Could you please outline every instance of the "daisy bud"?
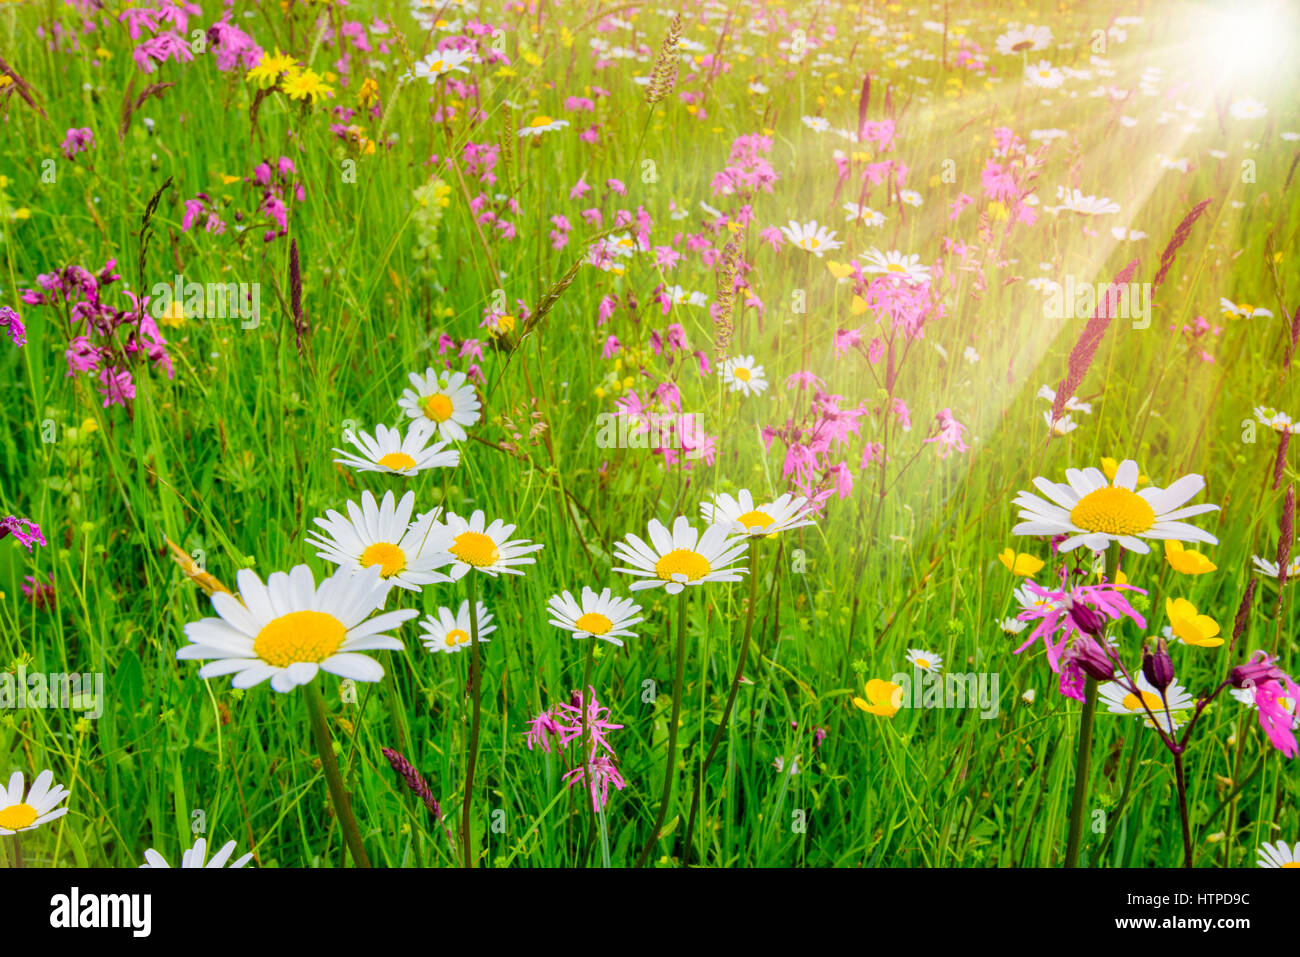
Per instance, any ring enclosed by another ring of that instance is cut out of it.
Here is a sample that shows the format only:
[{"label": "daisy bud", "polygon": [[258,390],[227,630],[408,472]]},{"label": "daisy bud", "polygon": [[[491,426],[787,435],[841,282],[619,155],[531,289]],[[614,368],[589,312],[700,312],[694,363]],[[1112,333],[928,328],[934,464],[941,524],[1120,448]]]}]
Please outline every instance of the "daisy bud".
[{"label": "daisy bud", "polygon": [[1174,668],[1172,660],[1167,651],[1166,640],[1162,637],[1158,641],[1154,653],[1148,648],[1144,648],[1142,671],[1148,682],[1155,688],[1161,691],[1165,690],[1172,682],[1174,678]]}]

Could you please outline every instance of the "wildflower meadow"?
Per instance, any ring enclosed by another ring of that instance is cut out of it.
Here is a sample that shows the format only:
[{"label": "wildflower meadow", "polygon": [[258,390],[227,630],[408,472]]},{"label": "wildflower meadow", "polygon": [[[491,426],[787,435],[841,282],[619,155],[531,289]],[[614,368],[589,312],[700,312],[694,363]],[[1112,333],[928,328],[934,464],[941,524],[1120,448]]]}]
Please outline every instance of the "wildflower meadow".
[{"label": "wildflower meadow", "polygon": [[8,868],[1300,868],[1296,501],[1300,316],[1300,12],[1292,3],[685,0],[681,4],[562,0],[0,0],[0,859]]}]

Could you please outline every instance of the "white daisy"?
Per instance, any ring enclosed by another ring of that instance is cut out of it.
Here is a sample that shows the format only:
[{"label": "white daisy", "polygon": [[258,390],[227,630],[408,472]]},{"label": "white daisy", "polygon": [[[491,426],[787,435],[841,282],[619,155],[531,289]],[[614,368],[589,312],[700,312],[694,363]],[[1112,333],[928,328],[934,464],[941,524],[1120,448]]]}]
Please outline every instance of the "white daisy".
[{"label": "white daisy", "polygon": [[436,528],[446,528],[436,522],[440,508],[411,520],[416,494],[409,490],[398,503],[394,504],[394,494],[390,489],[378,505],[371,491],[363,491],[360,505],[351,501],[346,503],[347,517],[334,510],[313,521],[327,534],[309,533],[304,541],[320,549],[316,555],[329,562],[356,570],[377,565],[381,567],[381,577],[399,587],[415,591],[428,584],[450,582],[452,578],[435,570],[451,562],[451,557],[445,550],[450,540],[434,533]]},{"label": "white daisy", "polygon": [[996,49],[999,54],[1006,55],[1023,52],[1037,51],[1047,48],[1052,41],[1051,27],[1027,25],[1011,29],[996,38]]},{"label": "white daisy", "polygon": [[1063,553],[1084,544],[1095,552],[1103,551],[1116,540],[1127,550],[1146,554],[1150,550],[1143,538],[1219,544],[1215,536],[1180,519],[1220,509],[1214,504],[1183,505],[1206,487],[1202,476],[1194,474],[1184,476],[1165,489],[1151,486],[1135,492],[1139,471],[1135,460],[1126,460],[1118,466],[1113,485],[1108,484],[1104,474],[1096,468],[1066,470],[1067,483],[1055,483],[1038,476],[1032,482],[1048,499],[1021,490],[1014,502],[1023,521],[1012,528],[1015,535],[1069,536],[1058,547]]},{"label": "white daisy", "polygon": [[556,119],[546,115],[539,114],[526,126],[519,129],[517,133],[520,138],[539,136],[544,133],[561,129],[570,125],[568,121]]},{"label": "white daisy", "polygon": [[551,624],[573,632],[575,640],[594,636],[617,646],[625,644],[619,637],[637,637],[629,627],[644,620],[641,616],[634,617],[642,608],[630,599],[614,599],[610,588],[604,588],[599,594],[589,587],[583,587],[580,603],[566,590],[548,599],[548,610],[552,613]]},{"label": "white daisy", "polygon": [[213,593],[211,601],[218,616],[187,624],[183,631],[191,643],[177,651],[178,660],[210,659],[198,672],[203,679],[234,673],[231,686],[244,689],[270,679],[273,690],[284,693],[312,680],[319,670],[360,681],[379,681],[384,673],[381,664],[361,652],[385,649],[402,651],[402,642],[384,632],[418,615],[416,609],[400,609],[369,617],[385,603],[390,588],[377,565],[358,572],[343,568],[317,585],[308,566],[298,565],[289,572],[273,572],[264,583],[252,569],[241,570],[236,577],[240,598],[224,592]]},{"label": "white daisy", "polygon": [[1235,304],[1226,298],[1221,297],[1220,302],[1221,311],[1226,318],[1263,318],[1272,317],[1273,313],[1268,309],[1247,304]]},{"label": "white daisy", "polygon": [[1262,868],[1300,868],[1300,842],[1290,847],[1284,842],[1280,842],[1275,845],[1265,841],[1259,848],[1258,866]]},{"label": "white daisy", "polygon": [[790,220],[787,226],[781,227],[781,231],[790,243],[821,258],[825,252],[841,248],[843,244],[836,239],[836,232],[819,225],[815,219],[806,224],[801,224],[794,220]]},{"label": "white daisy", "polygon": [[332,449],[343,457],[332,461],[360,471],[385,472],[410,476],[427,469],[458,466],[461,454],[456,450],[444,451],[447,443],[442,442],[426,445],[436,433],[434,424],[423,421],[411,422],[404,438],[399,430],[380,424],[376,425],[374,434],[346,432],[344,437],[360,451],[361,455],[338,448]]},{"label": "white daisy", "polygon": [[[1259,573],[1275,580],[1279,578],[1280,567],[1277,562],[1252,555],[1252,564]],[[1300,579],[1300,555],[1288,561],[1287,574],[1288,581]]]},{"label": "white daisy", "polygon": [[1047,211],[1052,213],[1071,212],[1083,215],[1097,215],[1118,213],[1121,207],[1106,197],[1098,197],[1091,195],[1084,195],[1079,189],[1068,189],[1064,187],[1058,187],[1057,195],[1061,205],[1053,207],[1044,207]]},{"label": "white daisy", "polygon": [[24,774],[18,770],[12,774],[6,787],[0,787],[0,835],[10,835],[35,828],[65,815],[69,811],[66,807],[55,809],[70,793],[61,785],[52,787],[53,773],[48,769],[41,772],[32,783],[31,787],[24,796]]},{"label": "white daisy", "polygon": [[[471,645],[472,629],[468,601],[463,599],[455,615],[448,607],[438,607],[437,616],[428,615],[418,623],[423,633],[419,638],[429,652],[455,653]],[[487,642],[486,636],[497,629],[492,623],[493,617],[482,602],[477,602],[475,607],[479,642]]]},{"label": "white daisy", "polygon": [[905,255],[898,251],[883,252],[873,246],[861,255],[867,261],[863,268],[864,273],[882,274],[914,284],[929,282],[931,277],[929,266],[923,265],[919,255]]},{"label": "white daisy", "polygon": [[856,221],[868,226],[875,227],[882,225],[886,222],[886,217],[880,212],[853,202],[845,202],[842,207],[847,213],[846,219],[851,222]]},{"label": "white daisy", "polygon": [[1269,407],[1260,406],[1253,409],[1255,416],[1259,422],[1280,433],[1287,432],[1294,434],[1300,433],[1300,424],[1296,424],[1288,414]]},{"label": "white daisy", "polygon": [[449,572],[453,580],[459,580],[472,569],[495,577],[499,574],[524,575],[523,571],[515,566],[536,563],[531,553],[541,550],[545,545],[522,540],[510,541],[510,535],[517,528],[498,519],[486,526],[483,510],[475,510],[468,520],[451,512],[446,515],[446,527],[449,539],[445,549],[454,559]]},{"label": "white daisy", "polygon": [[939,673],[942,669],[943,659],[937,655],[921,649],[907,649],[906,659],[913,667],[932,673]]},{"label": "white daisy", "polygon": [[763,366],[756,365],[752,355],[727,358],[724,362],[720,371],[723,382],[729,386],[729,391],[735,392],[739,391],[744,392],[746,396],[761,394],[768,386]]},{"label": "white daisy", "polygon": [[474,60],[473,54],[467,50],[449,48],[431,53],[415,63],[411,71],[407,76],[412,79],[424,79],[432,85],[438,78],[452,72],[469,73],[465,64]]},{"label": "white daisy", "polygon": [[1053,419],[1050,410],[1043,411],[1043,420],[1048,427],[1050,433],[1057,436],[1063,436],[1077,429],[1077,424],[1072,419],[1071,415],[1067,414],[1058,419]]},{"label": "white daisy", "polygon": [[1264,103],[1256,99],[1246,97],[1234,101],[1229,108],[1229,113],[1233,118],[1244,119],[1252,119],[1264,116],[1267,112],[1267,108]]},{"label": "white daisy", "polygon": [[465,428],[476,424],[481,416],[481,406],[474,388],[464,373],[428,368],[424,374],[410,373],[409,379],[414,388],[404,390],[399,400],[399,405],[410,419],[425,419],[435,424],[442,439],[448,441],[466,441],[467,435]]},{"label": "white daisy", "polygon": [[999,626],[1003,633],[1009,636],[1020,635],[1028,626],[1028,622],[1019,620],[1013,617],[1003,619],[999,622]]},{"label": "white daisy", "polygon": [[[1194,699],[1175,681],[1170,684],[1163,699],[1159,691],[1148,682],[1144,674],[1137,672],[1135,680],[1142,699],[1115,680],[1100,683],[1097,689],[1099,700],[1104,703],[1110,713],[1142,715],[1146,727],[1156,727],[1147,713],[1148,708],[1162,728],[1168,732],[1176,731],[1183,723],[1175,712],[1188,711],[1194,707]],[[1169,706],[1166,714],[1166,701]]]},{"label": "white daisy", "polygon": [[820,133],[824,132],[830,128],[830,122],[826,118],[817,116],[803,116],[802,121],[803,125],[816,132]]},{"label": "white daisy", "polygon": [[[191,849],[183,852],[180,868],[197,868],[218,869],[226,866],[226,862],[231,856],[236,847],[236,842],[232,840],[225,844],[211,859],[205,863],[207,846],[205,838],[199,837]],[[151,848],[145,851],[145,863],[139,866],[143,869],[170,868],[171,866],[159,852]],[[250,852],[228,864],[230,869],[243,868],[254,855]]]},{"label": "white daisy", "polygon": [[1025,82],[1032,86],[1041,88],[1052,89],[1060,87],[1064,81],[1064,75],[1062,71],[1053,66],[1049,61],[1041,60],[1036,64],[1026,65],[1024,74]]},{"label": "white daisy", "polygon": [[908,189],[903,189],[899,191],[899,197],[902,203],[915,207],[920,207],[923,203],[923,199],[920,193],[914,190]]},{"label": "white daisy", "polygon": [[786,493],[769,503],[755,506],[752,495],[748,490],[742,489],[735,498],[726,493],[716,494],[714,502],[700,503],[702,519],[708,524],[725,524],[732,534],[755,537],[770,536],[799,527],[816,525],[808,516],[807,498]]},{"label": "white daisy", "polygon": [[748,569],[731,564],[746,553],[748,546],[746,538],[732,537],[724,525],[710,525],[701,536],[683,515],[674,520],[671,532],[660,522],[653,519],[648,523],[649,545],[632,533],[613,545],[615,558],[634,567],[629,568],[619,567],[612,569],[644,579],[630,584],[631,591],[663,586],[669,594],[678,594],[687,585],[701,585],[707,582],[738,582]]}]

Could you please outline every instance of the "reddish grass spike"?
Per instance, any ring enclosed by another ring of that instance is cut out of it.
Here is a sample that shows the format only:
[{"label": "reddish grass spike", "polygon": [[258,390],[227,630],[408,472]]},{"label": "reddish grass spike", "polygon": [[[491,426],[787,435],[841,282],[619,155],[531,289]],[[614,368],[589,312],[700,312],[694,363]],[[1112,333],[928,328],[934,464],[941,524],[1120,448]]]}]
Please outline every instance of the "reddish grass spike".
[{"label": "reddish grass spike", "polygon": [[1280,526],[1280,536],[1277,554],[1279,594],[1288,579],[1287,571],[1291,555],[1292,542],[1294,533],[1294,516],[1295,500],[1294,485],[1289,485],[1285,500]]},{"label": "reddish grass spike", "polygon": [[293,315],[299,356],[302,357],[304,350],[304,339],[309,329],[303,314],[302,303],[302,285],[298,251],[295,239],[291,239],[289,269],[291,307]]},{"label": "reddish grass spike", "polygon": [[1141,259],[1134,259],[1117,274],[1098,303],[1070,354],[1067,373],[1057,388],[1051,415],[1054,420],[1061,418],[1065,404],[1074,394],[1081,383],[1110,324],[1114,310],[1108,307],[1119,295],[1119,288],[1128,285],[1136,271]]},{"label": "reddish grass spike", "polygon": [[1253,577],[1249,581],[1246,591],[1240,604],[1235,618],[1231,645],[1235,646],[1238,640],[1244,632],[1249,616],[1258,579]]},{"label": "reddish grass spike", "polygon": [[1281,479],[1285,470],[1290,437],[1291,433],[1289,429],[1281,431],[1277,455],[1275,461],[1273,476],[1273,490],[1279,489]]},{"label": "reddish grass spike", "polygon": [[1295,352],[1297,345],[1297,341],[1300,340],[1300,306],[1297,306],[1291,322],[1291,334],[1290,341],[1286,356],[1285,366],[1289,369],[1290,364]]},{"label": "reddish grass spike", "polygon": [[1179,249],[1185,242],[1190,233],[1191,226],[1200,217],[1213,199],[1208,198],[1195,205],[1179,224],[1161,256],[1161,264],[1153,283],[1152,289],[1153,293],[1163,284],[1173,264]]}]

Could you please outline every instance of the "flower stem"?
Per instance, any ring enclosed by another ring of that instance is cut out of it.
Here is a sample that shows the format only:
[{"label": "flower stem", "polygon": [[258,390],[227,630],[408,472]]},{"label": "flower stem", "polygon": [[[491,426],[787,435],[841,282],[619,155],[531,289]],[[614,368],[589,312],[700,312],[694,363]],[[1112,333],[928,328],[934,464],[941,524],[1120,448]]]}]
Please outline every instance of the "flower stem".
[{"label": "flower stem", "polygon": [[756,602],[757,576],[757,542],[751,547],[750,568],[750,582],[747,613],[737,665],[726,704],[720,722],[715,731],[708,750],[699,770],[699,777],[695,786],[684,837],[684,848],[683,865],[689,865],[691,855],[694,823],[699,809],[704,777],[727,729],[743,675],[751,640]]},{"label": "flower stem", "polygon": [[321,761],[332,803],[344,835],[345,841],[352,855],[355,866],[369,869],[372,865],[365,850],[357,823],[351,809],[348,795],[334,755],[332,742],[319,689],[314,681],[305,686],[310,721],[314,742]]},{"label": "flower stem", "polygon": [[1183,841],[1184,857],[1184,867],[1189,869],[1194,867],[1194,857],[1187,804],[1186,785],[1183,763],[1183,753],[1181,749],[1174,751],[1173,755]]},{"label": "flower stem", "polygon": [[475,859],[472,832],[471,808],[480,730],[482,674],[477,615],[477,601],[476,572],[470,571],[468,578],[468,602],[471,631],[471,675],[472,711],[470,741],[466,767],[465,788],[462,812],[462,842],[464,853],[464,867],[473,869]]},{"label": "flower stem", "polygon": [[681,705],[684,693],[686,618],[686,590],[679,591],[677,607],[678,627],[675,654],[675,680],[672,692],[673,698],[668,736],[663,786],[658,812],[648,840],[637,862],[637,867],[644,867],[658,841],[672,791],[675,775],[675,756]]},{"label": "flower stem", "polygon": [[19,834],[16,831],[12,836],[11,842],[12,850],[12,860],[10,866],[14,868],[24,868],[24,859],[22,853]]},{"label": "flower stem", "polygon": [[1082,834],[1093,727],[1097,696],[1097,680],[1089,676],[1085,683],[1085,699],[1080,721],[1079,735],[1065,864],[1066,868],[1077,868]]}]

